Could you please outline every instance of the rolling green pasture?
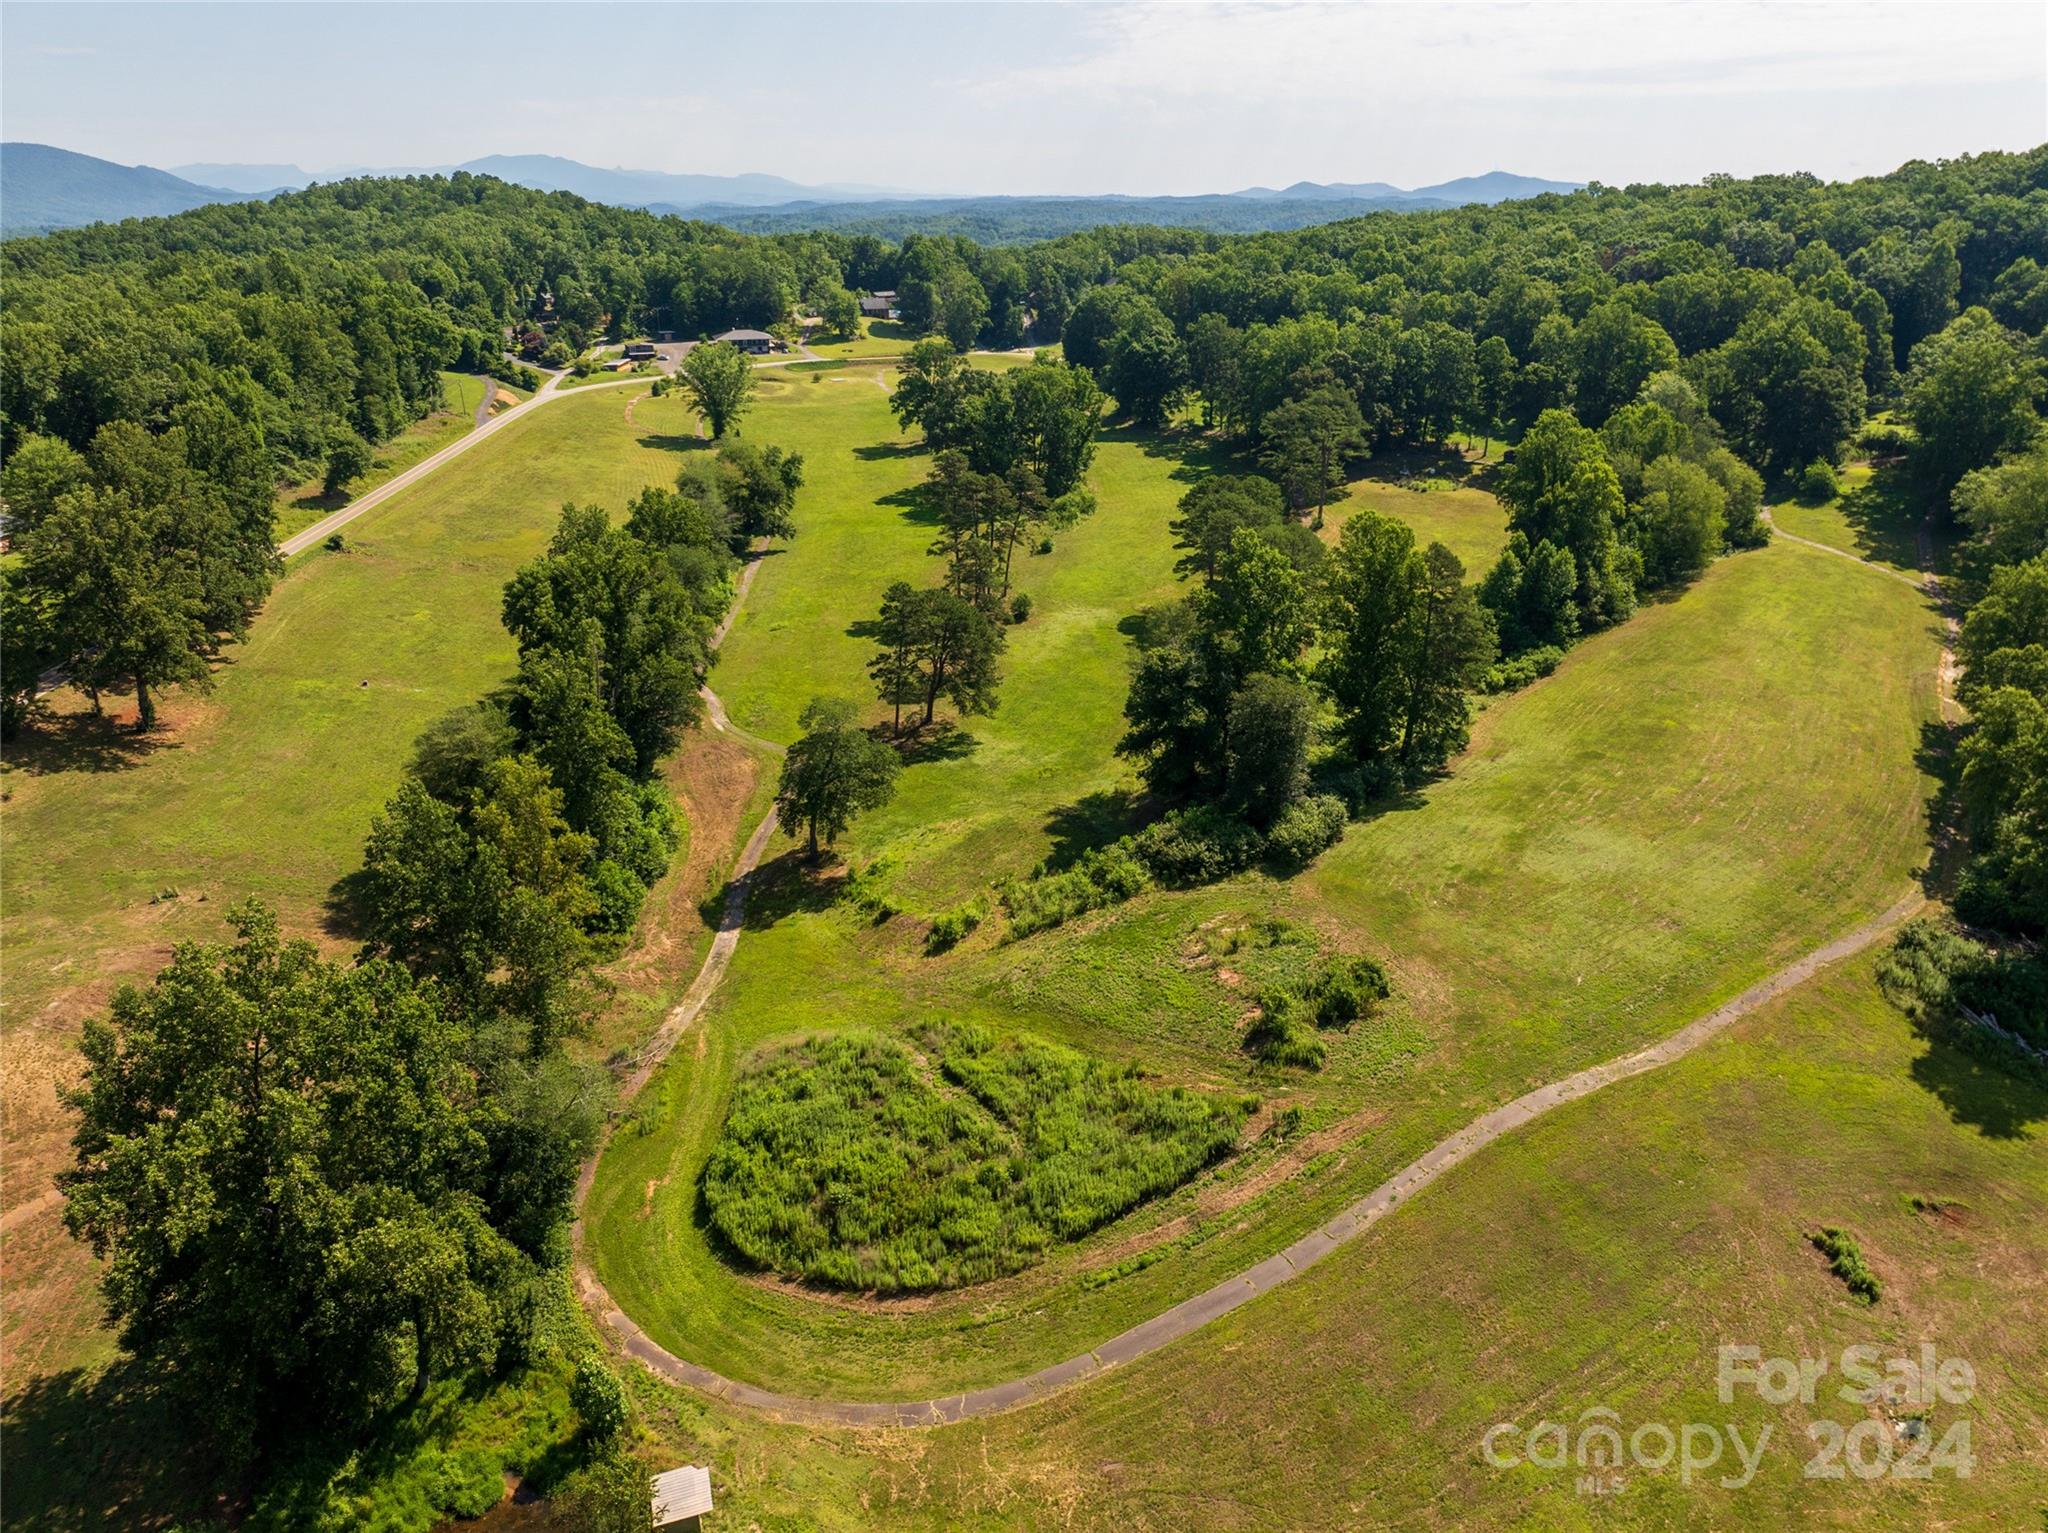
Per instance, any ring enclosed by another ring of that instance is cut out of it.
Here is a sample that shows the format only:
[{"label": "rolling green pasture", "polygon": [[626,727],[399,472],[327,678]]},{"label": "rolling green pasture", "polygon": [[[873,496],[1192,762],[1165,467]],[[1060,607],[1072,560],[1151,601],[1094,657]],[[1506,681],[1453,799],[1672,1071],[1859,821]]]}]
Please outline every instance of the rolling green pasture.
[{"label": "rolling green pasture", "polygon": [[[1901,572],[1916,575],[1921,572],[1919,509],[1899,474],[1855,462],[1841,470],[1842,494],[1820,505],[1805,505],[1791,499],[1771,506],[1772,520],[1785,531],[1872,561]],[[1946,547],[1938,538],[1934,545],[1938,559]]]},{"label": "rolling green pasture", "polygon": [[[604,1159],[588,1218],[598,1270],[624,1308],[671,1350],[741,1379],[798,1390],[905,1399],[994,1380],[1068,1356],[1272,1251],[1463,1122],[1517,1092],[1658,1036],[1899,899],[1925,858],[1920,729],[1935,713],[1936,621],[1917,592],[1789,542],[1720,562],[1691,590],[1580,646],[1554,677],[1489,706],[1451,777],[1363,824],[1301,879],[1157,894],[1005,947],[984,931],[944,960],[919,957],[914,922],[874,924],[780,862],[693,1049],[678,1051]],[[696,1187],[738,1068],[756,1049],[835,1025],[911,1031],[933,1019],[1023,1028],[1187,1084],[1249,1089],[1302,1108],[1303,1148],[1266,1142],[1020,1277],[913,1305],[837,1305],[758,1282],[723,1262],[700,1225]],[[1091,474],[1104,508],[1019,577],[1040,604],[1012,638],[1003,705],[909,767],[894,806],[860,824],[845,848],[869,888],[925,914],[1037,861],[1102,839],[1125,822],[1131,774],[1112,757],[1128,651],[1116,623],[1173,591],[1165,517],[1196,463],[1182,445],[1111,438]],[[721,693],[747,727],[784,739],[806,697],[829,689],[860,696],[868,644],[853,633],[888,579],[933,575],[911,507],[888,499],[886,466],[910,483],[876,390],[869,449],[844,459],[845,487],[814,499],[797,542],[765,565],[718,676]],[[1398,992],[1387,1014],[1335,1040],[1328,1068],[1313,1077],[1259,1071],[1240,1048],[1247,988],[1201,956],[1205,929],[1274,911],[1388,965]],[[752,427],[811,453],[827,418],[777,417],[770,404]],[[1385,492],[1422,506],[1484,492]]]},{"label": "rolling green pasture", "polygon": [[278,492],[275,513],[276,536],[282,540],[371,489],[375,489],[474,429],[476,412],[483,399],[487,380],[471,374],[443,372],[444,405],[375,449],[371,470],[351,485],[347,495],[326,497],[319,477]]},{"label": "rolling green pasture", "polygon": [[[58,717],[11,748],[4,780],[6,975],[8,1208],[39,1198],[64,1155],[67,1126],[54,1097],[54,1081],[69,1074],[78,1021],[121,981],[154,971],[178,939],[224,939],[226,908],[251,894],[277,905],[289,932],[321,935],[330,888],[356,865],[370,818],[392,792],[419,728],[442,711],[473,699],[510,673],[515,650],[499,619],[502,585],[515,567],[540,551],[566,499],[618,508],[645,485],[670,481],[693,426],[680,401],[640,401],[628,425],[625,389],[549,404],[350,525],[346,554],[317,550],[292,563],[244,644],[229,649],[210,696],[177,695],[166,709],[169,728],[145,740],[91,718],[79,696],[58,694]],[[92,1319],[83,1252],[61,1234],[53,1210],[10,1234],[9,1352],[18,1365],[57,1360],[88,1342]]]},{"label": "rolling green pasture", "polygon": [[822,357],[833,358],[862,358],[898,356],[908,351],[918,338],[909,328],[901,323],[884,320],[862,321],[862,334],[856,338],[827,340],[814,339],[806,343],[811,351]]},{"label": "rolling green pasture", "polygon": [[[1467,583],[1477,584],[1497,560],[1508,539],[1505,521],[1499,502],[1480,485],[1479,478],[1461,458],[1446,454],[1406,453],[1371,462],[1369,474],[1349,484],[1349,498],[1331,507],[1326,519],[1325,538],[1334,543],[1348,517],[1363,508],[1401,520],[1413,529],[1418,546],[1441,541],[1458,557],[1465,569]],[[1437,478],[1424,477],[1420,471],[1433,466],[1439,470]],[[1408,488],[1400,481],[1405,471],[1413,484],[1427,488]]]},{"label": "rolling green pasture", "polygon": [[[770,1526],[789,1516],[815,1527],[1163,1529],[1368,1526],[1676,1529],[1697,1527],[2034,1528],[2048,1499],[2048,1334],[2037,1323],[2048,1279],[2048,1097],[1920,1035],[1875,992],[1868,955],[1793,991],[1687,1059],[1557,1111],[1464,1164],[1314,1271],[1166,1350],[1015,1413],[927,1432],[858,1435],[789,1428],[663,1387],[633,1368],[636,1392],[669,1460],[711,1463],[724,1514]],[[1969,1477],[1804,1479],[1816,1419],[1852,1428],[1869,1410],[1835,1398],[1843,1347],[1916,1357],[1924,1342],[1973,1366],[1975,1399],[1929,1412],[1937,1437],[1967,1418],[1977,1463]],[[1618,1495],[1580,1495],[1577,1468],[1489,1467],[1480,1441],[1495,1423],[1582,1422],[1603,1407],[1627,1436],[1646,1423],[1734,1423],[1749,1443],[1773,1429],[1752,1484],[1724,1489],[1735,1454],[1683,1485],[1677,1468],[1629,1471]],[[1830,1368],[1812,1405],[1716,1399],[1717,1348],[1748,1344],[1767,1357],[1823,1357]],[[1854,1301],[1804,1238],[1822,1222],[1851,1229],[1884,1285],[1874,1308]]]}]

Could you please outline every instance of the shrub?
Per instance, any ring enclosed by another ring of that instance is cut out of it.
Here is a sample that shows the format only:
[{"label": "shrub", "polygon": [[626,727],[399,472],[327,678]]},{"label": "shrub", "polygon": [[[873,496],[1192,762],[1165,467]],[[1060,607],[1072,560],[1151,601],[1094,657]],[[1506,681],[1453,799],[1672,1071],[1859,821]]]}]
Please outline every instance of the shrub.
[{"label": "shrub", "polygon": [[1797,498],[1805,504],[1820,505],[1837,498],[1841,491],[1840,479],[1835,466],[1825,459],[1815,459],[1801,472],[1797,485]]},{"label": "shrub", "polygon": [[595,1444],[609,1444],[617,1439],[625,1427],[627,1416],[626,1396],[620,1380],[603,1359],[595,1355],[586,1355],[578,1360],[570,1389],[570,1402],[582,1424],[586,1439]]},{"label": "shrub", "polygon": [[1524,651],[1490,666],[1481,681],[1481,689],[1488,693],[1501,693],[1516,690],[1553,673],[1564,657],[1564,651],[1556,646],[1547,645]]},{"label": "shrub", "polygon": [[1923,918],[1904,927],[1877,968],[1877,980],[1888,999],[1908,1014],[1920,1018],[1940,1018],[1962,1007],[1978,1016],[1995,1019],[1998,1026],[2038,1049],[2048,1046],[2048,959],[2029,950],[1996,951],[1959,933],[1942,921]]},{"label": "shrub", "polygon": [[1383,967],[1369,956],[1340,956],[1320,962],[1305,978],[1273,984],[1259,993],[1260,1016],[1246,1035],[1245,1048],[1263,1062],[1309,1069],[1321,1068],[1327,1050],[1320,1031],[1342,1028],[1371,1015],[1391,993],[1391,986]]},{"label": "shrub", "polygon": [[985,913],[983,902],[978,898],[963,903],[934,918],[926,940],[926,952],[936,954],[950,950],[980,925]]},{"label": "shrub", "polygon": [[343,534],[337,532],[330,535],[325,541],[324,547],[328,552],[342,552],[345,548],[345,540]]},{"label": "shrub", "polygon": [[1882,420],[1872,420],[1864,425],[1856,437],[1857,448],[1872,459],[1902,457],[1910,451],[1916,439],[1915,434],[1909,426],[1898,422]]},{"label": "shrub", "polygon": [[1037,1260],[1055,1241],[1075,1239],[1188,1178],[1231,1148],[1251,1103],[1149,1084],[1135,1072],[1041,1040],[940,1023],[922,1037],[957,1092],[941,1092],[899,1042],[870,1035],[840,1033],[770,1055],[740,1079],[726,1125],[706,1164],[702,1193],[712,1224],[735,1251],[762,1266],[842,1286],[897,1291],[954,1286],[1012,1273]]},{"label": "shrub", "polygon": [[1829,1259],[1831,1269],[1853,1295],[1866,1304],[1875,1304],[1881,1296],[1881,1285],[1864,1260],[1858,1243],[1852,1235],[1839,1228],[1830,1226],[1810,1235],[1808,1240]]},{"label": "shrub", "polygon": [[1318,1028],[1344,1027],[1371,1015],[1381,1002],[1391,997],[1391,984],[1383,967],[1373,958],[1364,955],[1332,959],[1317,971],[1303,997],[1311,1019]]},{"label": "shrub", "polygon": [[1282,811],[1267,832],[1267,850],[1276,860],[1293,867],[1305,867],[1342,837],[1349,820],[1349,813],[1343,799],[1324,793],[1303,798]]},{"label": "shrub", "polygon": [[1246,1034],[1245,1047],[1261,1062],[1275,1066],[1316,1070],[1322,1067],[1328,1050],[1325,1042],[1315,1029],[1285,1011],[1262,1011]]},{"label": "shrub", "polygon": [[1258,860],[1264,850],[1264,837],[1250,825],[1216,808],[1207,805],[1171,812],[1132,838],[1132,850],[1160,883],[1183,886],[1211,882],[1242,872]]},{"label": "shrub", "polygon": [[609,934],[622,934],[632,930],[646,893],[646,886],[630,871],[617,862],[608,859],[597,862],[587,881],[598,906],[589,923],[592,930]]},{"label": "shrub", "polygon": [[504,1499],[505,1487],[502,1470],[496,1458],[481,1449],[471,1448],[443,1456],[426,1475],[426,1494],[436,1508],[463,1519],[480,1518]]},{"label": "shrub", "polygon": [[566,1519],[562,1525],[584,1533],[646,1533],[650,1526],[649,1478],[644,1467],[620,1450],[601,1454],[571,1478],[559,1499]]},{"label": "shrub", "polygon": [[1018,592],[1012,598],[1010,605],[1010,616],[1013,624],[1022,624],[1027,620],[1032,609],[1032,601],[1028,593]]},{"label": "shrub", "polygon": [[1073,867],[1058,873],[1041,873],[1005,886],[1002,896],[1014,935],[1023,936],[1052,927],[1085,912],[1127,900],[1151,886],[1152,876],[1135,854],[1131,837],[1085,853]]}]

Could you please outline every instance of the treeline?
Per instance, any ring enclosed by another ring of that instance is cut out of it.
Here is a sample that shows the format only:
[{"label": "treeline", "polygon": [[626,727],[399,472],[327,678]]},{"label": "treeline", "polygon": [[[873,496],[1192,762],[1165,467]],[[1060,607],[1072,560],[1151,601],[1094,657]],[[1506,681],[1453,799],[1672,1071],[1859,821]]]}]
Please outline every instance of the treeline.
[{"label": "treeline", "polygon": [[[2009,1060],[2017,1053],[2048,1067],[2048,963],[2039,944],[2048,934],[2048,447],[2039,410],[2048,393],[2048,358],[2039,340],[1984,308],[1970,308],[1916,346],[1902,384],[1898,424],[1872,430],[1886,461],[1878,489],[1921,501],[1955,533],[1954,573],[1943,585],[1964,614],[1955,648],[1962,667],[1956,695],[1969,714],[1954,743],[1953,801],[1967,845],[1951,898],[1961,930],[1942,920],[1924,919],[1909,927],[1879,970],[1887,991],[1911,1009],[1938,1020],[1965,1014],[1978,1024],[1961,1035]],[[2039,272],[2003,284],[2008,299],[2017,284],[2039,290]],[[2048,299],[2037,295],[2032,318],[2040,319]]]},{"label": "treeline", "polygon": [[[548,1317],[560,1308],[574,1181],[611,1097],[605,1070],[572,1061],[563,1044],[586,1029],[604,995],[594,964],[616,949],[679,842],[682,825],[654,769],[699,715],[711,632],[731,597],[738,556],[755,535],[786,532],[802,464],[771,449],[730,446],[691,459],[674,488],[643,491],[618,527],[596,508],[567,507],[548,550],[506,585],[503,616],[520,649],[518,674],[502,692],[443,717],[422,734],[404,782],[372,826],[350,898],[365,944],[353,963],[323,961],[309,943],[281,941],[274,915],[252,904],[232,912],[232,946],[185,945],[148,990],[127,986],[85,1033],[76,1166],[64,1176],[69,1227],[104,1257],[103,1291],[123,1344],[189,1402],[203,1439],[236,1466],[274,1470],[278,1454],[337,1435],[352,1442],[441,1380],[489,1377],[537,1363],[559,1349]],[[578,1375],[578,1409],[594,1439],[617,1430],[591,1418],[618,1390]]]},{"label": "treeline", "polygon": [[[1435,213],[1382,213],[1292,232],[1235,237],[1144,227],[1102,228],[1018,249],[917,234],[899,242],[829,232],[757,237],[467,176],[334,183],[275,198],[0,245],[0,451],[11,462],[33,438],[64,445],[90,465],[38,502],[35,483],[6,484],[11,514],[46,519],[56,500],[89,492],[138,501],[128,529],[86,566],[49,551],[12,578],[17,655],[146,689],[203,678],[212,652],[260,602],[269,577],[265,490],[389,435],[439,401],[438,368],[498,368],[506,326],[544,322],[571,353],[597,338],[664,327],[683,335],[786,324],[799,308],[844,318],[853,292],[893,289],[909,326],[964,347],[1061,343],[1139,421],[1160,420],[1194,387],[1215,424],[1269,455],[1296,506],[1322,505],[1345,457],[1393,443],[1526,430],[1553,408],[1598,431],[1658,373],[1677,372],[1743,460],[1772,478],[1837,458],[1870,411],[1895,399],[1915,348],[1972,306],[2038,347],[2048,311],[2048,150],[1907,166],[1890,176],[1831,186],[1802,175],[1611,189]],[[124,451],[98,434],[121,423],[162,441],[187,482],[174,511],[106,462]],[[85,589],[119,596],[118,610],[84,599]],[[219,571],[242,569],[229,594]]]}]

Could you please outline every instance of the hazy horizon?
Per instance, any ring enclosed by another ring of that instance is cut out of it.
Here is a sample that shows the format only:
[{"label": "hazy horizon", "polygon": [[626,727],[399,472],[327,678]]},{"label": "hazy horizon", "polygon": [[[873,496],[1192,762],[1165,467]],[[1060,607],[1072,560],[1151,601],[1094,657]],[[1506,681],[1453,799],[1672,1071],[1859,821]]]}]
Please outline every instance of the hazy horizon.
[{"label": "hazy horizon", "polygon": [[1306,181],[1425,185],[1489,171],[1614,184],[1805,170],[1832,180],[1885,172],[1909,160],[2033,146],[2048,136],[2048,8],[2028,3],[1954,7],[1749,4],[1372,6],[784,5],[69,5],[1,4],[0,135],[162,169],[193,163],[294,164],[315,176],[361,166],[441,166],[497,154],[549,154],[608,168],[710,175],[764,173],[811,185],[849,184],[962,195],[1185,195]]}]

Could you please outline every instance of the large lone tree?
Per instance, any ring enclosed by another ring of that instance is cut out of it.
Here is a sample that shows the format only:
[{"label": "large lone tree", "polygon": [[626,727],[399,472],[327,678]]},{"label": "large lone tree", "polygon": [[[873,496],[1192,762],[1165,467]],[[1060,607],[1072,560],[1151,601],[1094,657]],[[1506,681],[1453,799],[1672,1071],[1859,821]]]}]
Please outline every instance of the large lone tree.
[{"label": "large lone tree", "polygon": [[712,343],[695,346],[681,364],[675,376],[705,420],[713,439],[723,438],[738,421],[753,398],[755,383],[753,365],[747,356],[730,343]]}]

